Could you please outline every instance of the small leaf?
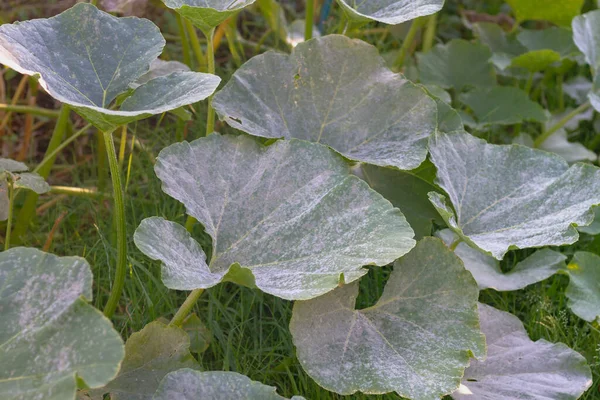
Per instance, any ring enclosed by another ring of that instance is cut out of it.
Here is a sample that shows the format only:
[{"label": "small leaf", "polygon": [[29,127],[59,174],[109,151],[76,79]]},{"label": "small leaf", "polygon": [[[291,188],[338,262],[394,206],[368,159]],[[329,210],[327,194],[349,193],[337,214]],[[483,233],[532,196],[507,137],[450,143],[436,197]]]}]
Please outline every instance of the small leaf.
[{"label": "small leaf", "polygon": [[434,14],[441,10],[444,4],[444,0],[387,0],[371,1],[337,0],[340,6],[350,20],[359,22],[374,21],[382,22],[388,24],[395,25],[424,16]]},{"label": "small leaf", "polygon": [[0,399],[74,399],[78,380],[93,388],[103,386],[116,375],[123,356],[123,345],[120,336],[113,328],[109,320],[86,302],[92,299],[92,273],[86,261],[78,257],[59,257],[30,248],[18,247],[0,253],[0,371]]},{"label": "small leaf", "polygon": [[16,179],[14,183],[15,188],[25,188],[33,191],[39,194],[47,193],[51,189],[49,185],[45,181],[43,177],[36,173],[21,173],[16,175],[15,174]]},{"label": "small leaf", "polygon": [[583,5],[585,0],[506,0],[513,10],[518,21],[521,22],[528,20],[548,21],[563,26],[569,26],[573,18],[580,14]]},{"label": "small leaf", "polygon": [[495,72],[490,60],[492,53],[488,47],[480,44],[470,42],[460,39],[456,39],[444,44],[437,45],[427,53],[417,53],[419,74],[421,82],[427,84],[434,84],[446,89],[453,88],[460,92],[467,87],[479,87],[494,86],[496,82]]},{"label": "small leaf", "polygon": [[600,257],[594,253],[584,252],[577,252],[569,264],[566,270],[570,278],[570,282],[565,294],[569,300],[568,305],[572,312],[581,318],[589,322],[597,321],[600,317]]},{"label": "small leaf", "polygon": [[[521,289],[550,277],[566,266],[566,257],[560,253],[547,249],[540,250],[516,264],[512,270],[506,273],[501,271],[500,262],[463,242],[457,245],[454,252],[463,262],[466,269],[470,271],[477,282],[480,290],[491,288],[498,291],[512,291]],[[436,233],[449,247],[459,238],[452,230],[447,229]]]},{"label": "small leaf", "polygon": [[215,95],[213,105],[218,113],[230,126],[256,136],[272,138],[296,138],[326,144],[350,159],[377,165],[409,170],[418,167],[426,158],[428,141],[436,126],[436,104],[422,89],[406,80],[402,75],[391,72],[374,47],[364,42],[337,35],[330,35],[299,44],[290,56],[274,52],[269,52],[253,58],[235,73],[224,89]]},{"label": "small leaf", "polygon": [[578,234],[573,225],[586,226],[594,220],[591,207],[600,203],[600,169],[588,164],[575,164],[571,167],[560,157],[547,152],[516,145],[493,145],[466,133],[437,134],[431,145],[431,159],[438,169],[437,184],[449,194],[454,210],[446,203],[445,197],[437,193],[430,193],[430,199],[451,228],[466,241],[500,260],[509,249],[571,244],[578,240]]},{"label": "small leaf", "polygon": [[117,377],[105,386],[88,392],[86,397],[94,400],[102,400],[105,393],[111,393],[111,400],[151,400],[164,376],[171,372],[184,368],[199,369],[199,365],[190,352],[190,341],[188,335],[181,328],[168,326],[161,322],[156,321],[148,324],[140,331],[132,334],[125,344],[125,358]]},{"label": "small leaf", "polygon": [[542,340],[534,342],[530,339],[522,323],[517,317],[481,303],[479,309],[482,330],[486,336],[488,348],[488,358],[484,361],[473,360],[470,367],[466,369],[460,389],[451,396],[456,400],[486,399],[493,400],[538,399],[553,399],[576,400],[592,385],[592,373],[583,356],[561,343],[555,344]]},{"label": "small leaf", "polygon": [[527,121],[533,121],[542,122],[547,120],[548,118],[544,110],[538,103],[531,101],[526,93],[520,89],[515,87],[507,87],[497,86],[492,88],[477,88],[459,96],[460,101],[469,107],[473,112],[478,124],[484,126],[497,124],[504,125],[511,125]]},{"label": "small leaf", "polygon": [[553,50],[544,49],[546,50],[538,50],[525,53],[512,59],[510,66],[512,67],[523,68],[527,69],[531,73],[545,70],[553,64],[561,60],[561,55]]},{"label": "small leaf", "polygon": [[1,174],[6,171],[9,172],[21,172],[28,171],[29,169],[26,164],[25,164],[21,162],[6,158],[0,158],[0,174]]},{"label": "small leaf", "polygon": [[162,0],[167,7],[173,9],[182,16],[189,20],[195,26],[204,32],[208,37],[208,32],[216,27],[230,17],[244,8],[255,2],[255,0]]},{"label": "small leaf", "polygon": [[284,299],[309,299],[323,294],[338,286],[341,273],[348,283],[366,274],[363,265],[386,265],[407,252],[414,246],[413,232],[401,212],[351,173],[348,164],[338,155],[323,145],[296,140],[278,141],[266,148],[247,136],[223,136],[214,134],[190,143],[185,142],[172,145],[162,151],[157,159],[155,170],[167,194],[184,203],[187,213],[198,220],[212,238],[212,255],[208,265],[202,248],[181,225],[157,217],[143,220],[134,236],[135,244],[150,258],[163,261],[163,281],[167,287],[179,290],[210,288],[224,279],[255,287]]},{"label": "small leaf", "polygon": [[393,391],[404,397],[415,399],[434,399],[457,389],[464,369],[469,363],[469,358],[473,353],[478,357],[485,356],[485,340],[480,331],[476,308],[478,292],[474,279],[464,268],[461,261],[439,239],[425,238],[407,255],[395,262],[393,272],[380,299],[374,306],[361,310],[354,310],[359,284],[345,285],[328,294],[309,301],[298,301],[294,305],[290,328],[297,350],[298,359],[308,374],[325,388],[340,394],[350,395],[358,391],[370,394],[381,394]]},{"label": "small leaf", "polygon": [[[245,376],[234,372],[200,372],[189,369],[183,369],[168,374],[162,381],[152,400],[208,400],[217,399],[272,400],[287,400],[276,393],[276,388],[264,385]],[[305,400],[301,397],[295,396],[290,400]]]}]

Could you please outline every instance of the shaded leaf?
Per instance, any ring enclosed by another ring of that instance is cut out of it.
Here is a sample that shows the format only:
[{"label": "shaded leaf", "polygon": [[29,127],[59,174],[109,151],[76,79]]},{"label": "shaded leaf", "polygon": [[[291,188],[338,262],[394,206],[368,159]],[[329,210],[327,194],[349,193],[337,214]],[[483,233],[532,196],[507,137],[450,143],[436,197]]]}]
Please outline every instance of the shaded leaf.
[{"label": "shaded leaf", "polygon": [[182,226],[159,218],[144,219],[134,236],[135,244],[150,258],[163,261],[163,281],[167,287],[180,290],[212,287],[222,280],[234,281],[286,299],[307,299],[326,293],[338,285],[342,274],[346,282],[354,281],[366,273],[362,265],[386,265],[407,252],[414,246],[414,233],[399,210],[353,175],[344,160],[325,146],[297,140],[278,141],[266,148],[247,136],[222,136],[214,134],[190,143],[185,142],[172,145],[160,153],[155,168],[166,193],[185,204],[187,213],[198,220],[212,238],[212,255],[208,265],[203,250]]},{"label": "shaded leaf", "polygon": [[573,37],[573,32],[569,29],[561,27],[552,27],[547,29],[537,30],[524,30],[519,33],[517,37],[518,41],[530,51],[551,50],[559,54],[561,58],[571,58],[575,59],[580,52],[574,42]]},{"label": "shaded leaf", "polygon": [[94,400],[102,400],[104,394],[111,393],[111,400],[151,400],[164,376],[171,372],[184,368],[199,369],[199,365],[190,352],[190,340],[185,331],[177,327],[168,326],[161,322],[156,321],[148,324],[140,331],[132,334],[127,341],[125,347],[125,357],[118,376],[104,387],[90,391],[84,398],[90,398]]},{"label": "shaded leaf", "polygon": [[[454,252],[463,262],[466,269],[470,271],[477,282],[480,290],[490,288],[500,291],[514,291],[544,280],[553,275],[566,266],[566,257],[558,252],[547,249],[540,250],[516,264],[513,269],[505,273],[501,270],[499,261],[485,254],[461,241],[456,247]],[[447,229],[436,233],[449,247],[460,237],[448,229]]]},{"label": "shaded leaf", "polygon": [[417,53],[419,75],[421,82],[428,84],[434,84],[446,89],[453,88],[459,91],[471,86],[478,87],[494,86],[496,82],[495,71],[490,61],[492,54],[487,46],[459,39],[455,39],[445,44],[439,44],[427,53]]},{"label": "shaded leaf", "polygon": [[212,339],[212,334],[211,332],[196,314],[190,314],[184,321],[181,328],[187,333],[190,340],[190,351],[197,353],[202,353],[207,350]]},{"label": "shaded leaf", "polygon": [[275,138],[296,138],[326,144],[350,159],[382,166],[391,166],[409,170],[417,167],[425,160],[429,137],[436,129],[436,104],[422,89],[406,80],[402,75],[391,72],[374,47],[364,42],[337,35],[329,35],[299,44],[290,56],[274,52],[269,52],[253,58],[235,73],[224,89],[216,94],[213,103],[216,111],[230,126],[256,136]]},{"label": "shaded leaf", "polygon": [[345,0],[338,0],[338,3],[349,19],[353,21],[364,22],[372,20],[382,22],[388,24],[395,25],[424,16],[434,14],[441,10],[444,4],[444,0],[371,0],[367,1]]},{"label": "shaded leaf", "polygon": [[495,23],[487,22],[480,22],[473,25],[473,32],[481,42],[489,47],[493,53],[491,59],[492,63],[502,71],[511,65],[512,59],[528,51],[515,37],[506,33],[501,26]]},{"label": "shaded leaf", "polygon": [[570,97],[571,99],[575,100],[578,105],[583,103],[587,101],[588,95],[592,88],[592,82],[587,78],[583,76],[579,75],[578,76],[570,80],[563,85],[563,89],[564,93]]},{"label": "shaded leaf", "polygon": [[103,386],[116,375],[123,355],[123,345],[120,336],[113,328],[109,320],[86,302],[92,299],[92,273],[86,261],[78,257],[59,257],[31,248],[18,247],[0,253],[0,362],[0,398],[29,400],[36,399],[74,399],[78,380],[91,387]]},{"label": "shaded leaf", "polygon": [[[216,399],[231,400],[235,399],[254,400],[286,400],[276,393],[276,388],[264,385],[245,376],[234,372],[200,372],[189,369],[181,369],[166,376],[161,383],[152,400],[197,400],[204,399],[209,400]],[[295,396],[291,400],[303,400],[303,397]]]},{"label": "shaded leaf", "polygon": [[568,299],[568,306],[575,315],[591,323],[598,320],[600,316],[600,257],[594,253],[586,252],[577,252],[569,264],[566,270],[570,278],[570,282],[565,293]]},{"label": "shaded leaf", "polygon": [[464,268],[461,261],[437,238],[425,238],[407,255],[395,262],[393,271],[382,296],[374,306],[361,310],[355,310],[355,303],[358,292],[358,284],[345,285],[328,294],[309,301],[298,301],[294,305],[290,328],[297,350],[298,359],[308,374],[326,389],[346,395],[360,391],[371,394],[380,394],[394,391],[402,396],[414,399],[434,399],[457,389],[464,369],[473,353],[478,357],[485,356],[485,340],[480,332],[476,308],[478,292],[474,279]]},{"label": "shaded leaf", "polygon": [[517,145],[493,145],[466,133],[437,134],[431,145],[431,158],[438,170],[437,184],[449,194],[454,210],[446,202],[445,197],[436,193],[430,193],[430,199],[450,227],[466,241],[500,260],[509,249],[571,244],[579,239],[575,226],[589,225],[593,220],[592,206],[600,203],[600,170],[592,165],[579,163],[569,167],[566,161],[557,155]]},{"label": "shaded leaf", "polygon": [[162,0],[165,5],[174,10],[187,19],[195,26],[201,30],[207,35],[209,31],[223,22],[228,18],[247,6],[254,3],[256,0]]},{"label": "shaded leaf", "polygon": [[494,400],[537,399],[555,399],[574,400],[580,397],[592,383],[592,375],[584,357],[562,343],[554,344],[544,340],[532,341],[518,318],[510,314],[480,303],[479,310],[482,330],[486,336],[488,348],[488,358],[484,361],[473,360],[470,367],[466,369],[460,389],[451,396],[457,400],[485,399]]},{"label": "shaded leaf", "polygon": [[527,20],[543,20],[552,22],[558,25],[569,26],[573,18],[581,13],[580,12],[585,0],[506,0],[513,10],[518,21],[521,22]]}]

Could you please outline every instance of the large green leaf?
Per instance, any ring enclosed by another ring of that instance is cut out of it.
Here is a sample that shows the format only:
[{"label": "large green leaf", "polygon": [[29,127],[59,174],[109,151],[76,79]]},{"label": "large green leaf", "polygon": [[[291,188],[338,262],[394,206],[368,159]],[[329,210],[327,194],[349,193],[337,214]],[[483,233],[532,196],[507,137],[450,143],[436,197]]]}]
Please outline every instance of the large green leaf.
[{"label": "large green leaf", "polygon": [[413,232],[401,212],[350,172],[350,168],[342,158],[325,146],[297,140],[278,141],[266,148],[247,136],[223,136],[214,134],[190,143],[185,142],[172,145],[160,153],[155,168],[166,193],[185,204],[188,214],[196,218],[212,238],[212,255],[208,265],[202,248],[181,225],[157,217],[144,220],[133,237],[137,245],[148,257],[163,261],[163,282],[172,289],[185,290],[211,287],[224,279],[259,288],[268,293],[287,299],[309,299],[325,293],[336,287],[340,281],[352,282],[366,273],[362,265],[387,265],[414,247]]},{"label": "large green leaf", "polygon": [[461,261],[438,238],[425,238],[409,253],[395,263],[393,272],[380,299],[373,307],[355,311],[355,303],[358,292],[358,284],[345,285],[330,293],[312,300],[295,302],[290,328],[297,350],[298,359],[308,374],[326,389],[346,395],[360,391],[372,394],[379,394],[394,391],[402,396],[414,399],[435,399],[458,388],[463,371],[473,353],[480,359],[485,355],[485,340],[479,329],[477,310],[478,289],[472,275],[465,270]]},{"label": "large green leaf", "polygon": [[134,18],[117,18],[99,10],[90,4],[82,3],[52,18],[31,20],[16,24],[7,24],[0,26],[0,62],[24,74],[39,76],[40,85],[53,97],[72,106],[79,113],[101,130],[108,131],[126,123],[141,119],[205,99],[215,91],[221,79],[213,75],[189,72],[181,72],[152,80],[138,87],[124,102],[120,111],[111,109],[111,104],[117,96],[129,90],[130,85],[149,70],[149,65],[161,52],[165,42],[156,26],[149,20]]},{"label": "large green leaf", "polygon": [[34,249],[20,247],[0,253],[0,352],[0,399],[29,400],[35,399],[54,400],[73,399],[80,379],[89,387],[100,387],[112,379],[117,373],[123,354],[122,340],[109,321],[102,314],[87,303],[92,297],[92,273],[86,261],[78,257],[59,257]]},{"label": "large green leaf", "polygon": [[592,322],[600,319],[600,257],[594,253],[586,252],[577,252],[569,264],[567,270],[571,282],[567,288],[566,295],[569,300],[568,305],[574,314],[587,321]]},{"label": "large green leaf", "polygon": [[449,194],[454,210],[446,202],[446,198],[438,193],[430,193],[430,199],[451,228],[467,241],[500,260],[509,249],[571,244],[579,239],[575,225],[586,226],[593,221],[594,214],[591,207],[600,203],[600,170],[592,165],[579,163],[569,167],[565,160],[554,154],[517,145],[493,145],[466,133],[439,134],[432,140],[431,159],[438,169],[437,184]]},{"label": "large green leaf", "polygon": [[[234,372],[200,372],[189,369],[181,369],[166,376],[161,383],[152,400],[249,400],[286,400],[276,393],[276,388],[268,386],[252,380],[245,376]],[[295,396],[291,400],[303,400],[303,397]]]},{"label": "large green leaf", "polygon": [[433,221],[442,226],[443,222],[435,209],[428,200],[427,196],[429,192],[439,190],[433,183],[435,176],[435,167],[429,162],[425,162],[418,169],[410,171],[401,171],[393,169],[366,165],[362,165],[357,173],[362,178],[375,190],[381,194],[395,206],[400,209],[415,232],[416,238],[420,239],[426,236],[431,236]]},{"label": "large green leaf", "polygon": [[589,98],[594,108],[598,111],[600,111],[600,30],[600,10],[596,10],[587,13],[581,16],[576,17],[573,21],[573,34],[575,43],[584,55],[587,63],[589,64],[596,75],[591,90],[589,94]]},{"label": "large green leaf", "polygon": [[209,31],[217,26],[231,16],[247,6],[255,2],[255,0],[162,0],[165,5],[170,8],[175,10],[207,35]]},{"label": "large green leaf", "polygon": [[145,326],[142,330],[131,335],[125,346],[125,357],[118,376],[104,387],[90,391],[87,395],[81,395],[82,399],[90,398],[94,400],[102,400],[105,393],[111,393],[111,400],[151,400],[162,379],[169,373],[184,368],[199,369],[199,365],[190,352],[190,340],[188,334],[180,328],[166,325],[156,321]]},{"label": "large green leaf", "polygon": [[444,0],[370,0],[366,1],[362,0],[337,0],[340,6],[350,20],[361,22],[372,20],[394,25],[418,18],[436,13],[441,10],[444,4]]},{"label": "large green leaf", "polygon": [[501,26],[495,23],[487,22],[473,23],[473,32],[481,42],[489,47],[492,52],[491,62],[502,71],[511,65],[512,59],[528,51],[517,39],[514,35],[508,35]]},{"label": "large green leaf", "polygon": [[423,90],[387,68],[376,48],[364,42],[337,35],[330,35],[299,44],[290,55],[270,52],[253,58],[235,73],[229,83],[215,95],[213,105],[221,117],[231,126],[253,135],[272,138],[297,138],[326,144],[350,159],[382,166],[392,166],[402,169],[415,169],[426,158],[429,137],[436,129],[436,104]]},{"label": "large green leaf", "polygon": [[[487,255],[463,242],[457,244],[454,252],[463,262],[466,269],[470,271],[477,282],[480,290],[492,288],[498,291],[515,291],[546,279],[558,272],[566,266],[566,257],[558,252],[547,249],[540,250],[516,264],[509,272],[504,273],[501,269],[499,261]],[[446,229],[435,233],[449,246],[461,238],[449,229]]]},{"label": "large green leaf", "polygon": [[439,44],[426,53],[417,53],[419,75],[421,82],[428,84],[434,84],[446,89],[451,88],[460,91],[467,87],[481,87],[494,86],[496,82],[495,71],[490,61],[492,54],[489,48],[484,45],[470,42],[460,39],[455,39],[445,44]]},{"label": "large green leaf", "polygon": [[496,124],[505,125],[510,125],[520,123],[524,121],[531,121],[542,122],[547,120],[548,118],[543,108],[537,103],[530,100],[527,94],[519,88],[506,86],[497,86],[490,88],[478,88],[460,95],[459,99],[472,110],[476,120],[479,125],[484,126]]},{"label": "large green leaf", "polygon": [[555,344],[542,340],[534,342],[530,339],[522,323],[517,317],[481,303],[479,309],[482,330],[486,336],[489,357],[484,361],[473,360],[467,369],[460,388],[451,396],[457,400],[485,399],[490,400],[547,399],[576,400],[592,385],[592,373],[584,357],[561,343]]},{"label": "large green leaf", "polygon": [[552,22],[564,26],[569,26],[573,18],[580,14],[583,5],[585,0],[507,0],[507,2],[512,8],[518,21],[522,22],[526,20],[543,20]]}]

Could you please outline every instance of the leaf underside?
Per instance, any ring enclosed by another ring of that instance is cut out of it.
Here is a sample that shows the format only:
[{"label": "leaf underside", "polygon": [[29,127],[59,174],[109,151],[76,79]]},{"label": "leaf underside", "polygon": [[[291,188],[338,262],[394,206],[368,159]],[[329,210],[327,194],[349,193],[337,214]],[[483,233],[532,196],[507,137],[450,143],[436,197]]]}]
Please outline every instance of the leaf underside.
[{"label": "leaf underside", "polygon": [[192,24],[201,30],[207,35],[209,31],[213,29],[223,22],[228,18],[238,12],[242,9],[254,3],[256,0],[239,0],[235,1],[229,0],[162,0],[164,4],[192,22]]}]

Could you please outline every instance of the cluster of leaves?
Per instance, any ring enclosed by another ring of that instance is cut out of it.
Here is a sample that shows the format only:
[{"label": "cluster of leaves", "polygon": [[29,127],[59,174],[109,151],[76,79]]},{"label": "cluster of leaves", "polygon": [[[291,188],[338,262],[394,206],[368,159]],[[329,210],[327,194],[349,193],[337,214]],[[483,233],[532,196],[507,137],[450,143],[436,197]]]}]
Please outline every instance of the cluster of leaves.
[{"label": "cluster of leaves", "polygon": [[[477,42],[456,39],[416,55],[419,85],[388,69],[374,46],[339,35],[328,35],[298,44],[289,55],[269,51],[246,62],[215,96],[212,105],[223,122],[244,133],[237,135],[212,134],[192,142],[176,143],[162,150],[154,167],[165,193],[183,203],[189,216],[201,223],[213,242],[208,254],[185,227],[160,217],[145,218],[134,234],[135,245],[149,258],[162,261],[162,283],[174,290],[200,290],[228,281],[295,302],[290,327],[300,362],[308,374],[323,387],[339,394],[395,392],[410,399],[431,399],[450,394],[456,399],[577,398],[591,386],[591,370],[582,356],[564,345],[530,340],[518,318],[478,302],[479,290],[515,291],[559,273],[569,275],[569,309],[591,323],[600,317],[600,256],[579,251],[571,260],[546,246],[571,245],[594,219],[593,206],[600,205],[600,169],[587,162],[591,153],[566,140],[565,125],[545,127],[539,137],[520,138],[522,144],[490,144],[474,134],[494,126],[553,121],[548,113],[522,89],[497,84],[500,77],[536,79],[538,71],[562,72],[575,63],[588,64],[594,73],[586,94],[590,105],[600,112],[600,93],[596,76],[600,68],[600,10],[577,17],[581,4],[572,11],[537,5],[537,0],[510,1],[518,20],[548,20],[561,26],[544,29],[504,31],[496,25],[481,23],[473,27]],[[80,398],[101,399],[108,392],[115,398],[160,399],[236,398],[282,399],[273,389],[231,372],[201,372],[192,352],[202,352],[206,337],[196,316],[188,318],[181,327],[157,321],[131,336],[125,345],[108,320],[90,305],[92,274],[85,260],[73,257],[60,258],[31,248],[14,248],[0,254],[0,312],[5,323],[0,329],[0,395],[10,398],[72,398],[78,388]],[[125,123],[176,109],[212,96],[221,79],[157,60],[165,41],[150,21],[134,18],[116,18],[84,3],[55,17],[0,27],[0,62],[24,74],[37,75],[43,88],[106,133]],[[369,19],[393,25],[435,13],[442,8],[443,0],[390,0],[355,2],[338,0],[348,19],[358,24]],[[206,33],[253,1],[164,0],[165,4]],[[394,265],[382,296],[374,306],[357,310],[358,282],[367,272],[366,265],[381,266]],[[0,159],[0,182],[44,192],[48,186],[21,164]],[[498,264],[511,249],[541,248],[505,274]]]}]

